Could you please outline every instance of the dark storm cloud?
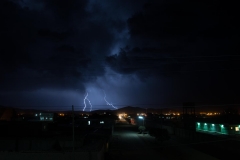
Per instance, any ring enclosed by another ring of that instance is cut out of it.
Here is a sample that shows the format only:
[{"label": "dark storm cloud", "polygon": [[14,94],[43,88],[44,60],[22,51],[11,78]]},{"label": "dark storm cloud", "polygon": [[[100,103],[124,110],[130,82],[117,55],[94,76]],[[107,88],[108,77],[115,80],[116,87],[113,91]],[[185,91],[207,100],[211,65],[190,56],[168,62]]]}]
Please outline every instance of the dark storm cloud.
[{"label": "dark storm cloud", "polygon": [[239,33],[237,19],[237,8],[229,3],[214,1],[150,1],[143,6],[142,10],[128,19],[128,26],[130,37],[127,44],[127,47],[123,47],[117,54],[106,57],[106,61],[111,68],[116,71],[123,74],[136,74],[142,79],[146,79],[150,77],[158,77],[159,79],[168,78],[168,82],[164,82],[168,87],[168,95],[164,102],[175,103],[191,100],[197,102],[211,103],[232,102],[239,102],[235,97],[239,95],[238,90],[240,89],[237,81],[240,80],[237,74],[240,70],[239,59],[240,61],[238,42]]},{"label": "dark storm cloud", "polygon": [[236,21],[236,14],[234,8],[229,8],[228,4],[214,1],[210,1],[206,2],[202,1],[196,1],[192,2],[186,1],[152,1],[145,4],[141,12],[135,14],[135,15],[128,19],[128,24],[129,32],[131,37],[127,49],[123,48],[118,54],[108,57],[107,62],[116,70],[122,73],[127,72],[133,73],[134,71],[139,72],[139,70],[148,70],[157,74],[160,72],[174,72],[206,70],[231,69],[231,65],[240,67],[237,64],[239,59],[238,54],[237,40],[239,35],[239,32]]},{"label": "dark storm cloud", "polygon": [[[1,74],[0,72],[1,77],[7,72],[12,70],[14,69],[19,65],[24,64],[29,62],[29,56],[25,48],[26,47],[28,46],[27,43],[31,43],[32,39],[33,40],[31,24],[28,20],[28,16],[24,21],[21,17],[27,14],[26,12],[21,12],[21,9],[17,6],[9,1],[3,0],[0,5],[1,9],[0,13],[1,19],[1,24],[0,28],[1,32],[1,44],[0,53],[1,51],[0,57],[1,69],[0,67]],[[13,11],[9,12],[9,10],[10,9]],[[17,14],[20,12],[22,14]]]},{"label": "dark storm cloud", "polygon": [[[231,6],[227,3],[223,3],[216,1],[182,1],[172,0],[168,1],[148,0],[133,1],[125,0],[82,0],[0,0],[1,21],[0,30],[1,37],[0,58],[0,101],[7,99],[11,101],[9,97],[23,94],[21,104],[28,101],[28,104],[34,103],[27,100],[30,94],[32,98],[50,95],[58,99],[57,91],[61,92],[61,96],[68,100],[70,95],[75,96],[75,103],[79,102],[79,92],[84,95],[86,91],[97,92],[98,98],[92,99],[96,104],[102,100],[102,89],[106,89],[107,97],[119,103],[137,102],[142,103],[178,103],[186,100],[210,102],[212,100],[224,99],[226,97],[233,100],[239,89],[236,84],[240,80],[235,72],[240,69],[239,62],[238,50],[239,26],[236,19],[237,11],[236,5]],[[45,101],[46,106],[51,98],[47,97]],[[231,89],[231,95],[226,95]]]},{"label": "dark storm cloud", "polygon": [[[64,49],[65,48],[58,44],[68,38],[68,34],[60,30],[53,30],[52,22],[49,25],[46,15],[41,15],[41,11],[36,11],[25,7],[23,8],[17,4],[4,0],[1,5],[1,20],[3,25],[1,25],[1,42],[2,40],[1,49],[1,72],[2,82],[1,89],[14,90],[23,89],[34,89],[39,87],[52,86],[58,87],[76,80],[58,79],[58,77],[73,76],[74,77],[79,74],[77,68],[76,60],[78,57],[66,54],[67,53],[59,54],[60,58],[57,60],[66,58],[75,60],[75,68],[71,71],[67,73],[64,65],[68,65],[68,63],[63,63],[58,67],[51,62],[54,58],[56,52],[62,52],[54,48]],[[67,57],[61,58],[64,54]],[[58,71],[58,76],[55,75]]]},{"label": "dark storm cloud", "polygon": [[[83,82],[95,79],[96,76],[100,76],[104,74],[104,57],[109,54],[109,49],[116,39],[115,34],[122,31],[125,26],[123,20],[119,21],[112,17],[108,18],[108,5],[105,6],[106,12],[101,7],[101,3],[87,1],[67,0],[41,0],[27,1],[29,0],[17,1],[3,0],[1,2],[1,20],[3,25],[1,25],[1,54],[1,90],[33,89],[49,87],[58,88],[83,88]],[[118,28],[113,32],[116,27]],[[90,7],[92,9],[86,9]]]},{"label": "dark storm cloud", "polygon": [[71,21],[74,16],[75,19],[75,13],[79,13],[77,15],[77,17],[83,18],[84,15],[86,15],[85,11],[84,11],[88,1],[86,0],[80,0],[82,1],[76,0],[44,0],[44,1],[46,8],[49,8],[59,21],[63,21],[68,22],[66,21]]},{"label": "dark storm cloud", "polygon": [[68,37],[68,33],[64,32],[60,32],[52,31],[49,29],[39,29],[38,34],[40,36],[50,38],[54,40],[60,41],[64,40]]}]

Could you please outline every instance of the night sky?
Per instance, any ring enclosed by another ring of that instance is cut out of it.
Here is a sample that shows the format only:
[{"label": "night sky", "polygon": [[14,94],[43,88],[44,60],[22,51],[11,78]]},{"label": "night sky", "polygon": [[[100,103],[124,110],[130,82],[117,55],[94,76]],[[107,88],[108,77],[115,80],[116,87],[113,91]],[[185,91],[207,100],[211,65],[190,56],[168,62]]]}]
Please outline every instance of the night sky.
[{"label": "night sky", "polygon": [[[88,92],[88,98],[95,109],[115,109],[105,103],[104,97],[110,103],[119,108],[127,106],[152,107],[172,107],[181,106],[183,102],[194,102],[199,105],[240,104],[240,66],[238,10],[238,5],[227,1],[207,0],[186,1],[174,0],[47,0],[0,0],[0,83],[0,105],[5,106],[27,107],[49,109],[70,108],[73,104],[77,110],[82,110],[84,106],[84,98]],[[87,106],[86,110],[90,110],[88,101],[86,101]]]}]

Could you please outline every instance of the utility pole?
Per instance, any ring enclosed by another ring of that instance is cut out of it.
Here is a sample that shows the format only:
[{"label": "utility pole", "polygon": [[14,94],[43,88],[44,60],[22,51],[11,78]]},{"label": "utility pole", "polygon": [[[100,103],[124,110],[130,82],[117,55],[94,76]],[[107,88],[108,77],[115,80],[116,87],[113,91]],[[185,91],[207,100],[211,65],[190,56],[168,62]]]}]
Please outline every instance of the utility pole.
[{"label": "utility pole", "polygon": [[72,127],[73,131],[73,154],[74,152],[75,144],[74,146],[75,142],[74,144],[74,106],[72,104],[72,119],[73,117],[72,121],[73,129]]},{"label": "utility pole", "polygon": [[162,129],[162,125],[163,121],[162,123],[163,119],[162,108],[161,109],[161,122],[160,120],[161,124],[161,131]]},{"label": "utility pole", "polygon": [[143,117],[143,125],[145,128],[145,124],[144,121],[145,117]]},{"label": "utility pole", "polygon": [[161,123],[160,121],[161,125],[161,143],[163,140],[162,141],[163,134],[163,130],[162,126],[163,122],[163,117],[162,119],[163,116],[162,109],[161,107]]}]

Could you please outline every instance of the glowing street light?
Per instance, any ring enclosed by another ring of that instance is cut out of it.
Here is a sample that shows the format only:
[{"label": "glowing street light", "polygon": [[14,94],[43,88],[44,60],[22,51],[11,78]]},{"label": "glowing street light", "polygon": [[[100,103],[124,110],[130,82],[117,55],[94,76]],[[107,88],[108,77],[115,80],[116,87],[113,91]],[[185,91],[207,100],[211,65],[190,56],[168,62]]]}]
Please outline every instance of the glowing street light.
[{"label": "glowing street light", "polygon": [[143,116],[139,116],[138,118],[140,119],[144,119]]}]

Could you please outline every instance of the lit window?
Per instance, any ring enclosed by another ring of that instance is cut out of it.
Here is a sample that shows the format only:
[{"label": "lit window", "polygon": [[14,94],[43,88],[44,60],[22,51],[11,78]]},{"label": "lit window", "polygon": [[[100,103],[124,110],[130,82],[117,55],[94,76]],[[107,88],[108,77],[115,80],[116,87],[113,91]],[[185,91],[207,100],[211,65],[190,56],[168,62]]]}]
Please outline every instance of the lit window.
[{"label": "lit window", "polygon": [[239,131],[239,127],[235,127],[235,131]]},{"label": "lit window", "polygon": [[233,127],[230,128],[233,129]]}]

